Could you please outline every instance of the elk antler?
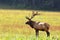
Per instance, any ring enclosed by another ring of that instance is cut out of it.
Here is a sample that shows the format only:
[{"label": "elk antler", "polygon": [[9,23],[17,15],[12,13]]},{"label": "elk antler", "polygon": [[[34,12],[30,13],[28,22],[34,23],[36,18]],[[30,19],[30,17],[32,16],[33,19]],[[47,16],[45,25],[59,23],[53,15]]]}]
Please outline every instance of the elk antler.
[{"label": "elk antler", "polygon": [[31,20],[30,18],[26,17],[26,19]]},{"label": "elk antler", "polygon": [[36,12],[35,14],[33,10],[31,20],[34,16],[39,15],[41,15],[37,13],[39,12]]}]

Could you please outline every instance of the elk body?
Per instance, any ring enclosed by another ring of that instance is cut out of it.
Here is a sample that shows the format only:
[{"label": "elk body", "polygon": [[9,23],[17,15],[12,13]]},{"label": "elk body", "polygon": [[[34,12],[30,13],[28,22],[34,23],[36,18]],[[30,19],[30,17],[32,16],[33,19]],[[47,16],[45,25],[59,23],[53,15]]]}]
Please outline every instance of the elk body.
[{"label": "elk body", "polygon": [[33,11],[33,14],[31,18],[27,17],[25,18],[29,20],[25,23],[27,24],[32,28],[34,28],[36,33],[36,38],[39,34],[39,29],[41,31],[45,31],[47,35],[47,37],[50,36],[49,27],[51,26],[47,23],[41,22],[36,22],[32,20],[33,17],[40,14],[37,13],[39,12],[34,13]]}]

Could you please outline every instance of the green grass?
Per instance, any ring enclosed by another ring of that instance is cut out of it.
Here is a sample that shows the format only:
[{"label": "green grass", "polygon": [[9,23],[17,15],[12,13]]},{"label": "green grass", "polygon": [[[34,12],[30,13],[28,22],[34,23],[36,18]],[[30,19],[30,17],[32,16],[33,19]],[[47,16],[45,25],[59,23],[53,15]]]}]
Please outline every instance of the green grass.
[{"label": "green grass", "polygon": [[46,33],[42,32],[40,32],[40,34],[38,38],[35,37],[35,34],[29,35],[28,36],[23,34],[19,34],[11,33],[6,33],[0,34],[0,40],[37,40],[35,39],[42,40],[58,40],[56,39],[60,40],[60,32],[51,32],[51,33],[50,37],[46,37]]},{"label": "green grass", "polygon": [[[28,16],[30,18],[32,14],[32,10],[4,10],[0,9],[0,40],[36,40],[35,32],[34,29],[30,28],[29,26],[24,23],[27,21],[29,21],[24,17]],[[37,21],[38,23],[38,21],[42,22],[46,22],[49,23],[51,27],[54,26],[60,26],[60,12],[53,12],[43,11],[39,11],[39,15],[40,14],[42,15],[36,16],[31,20]],[[59,39],[60,40],[60,32],[58,31],[54,31],[50,30],[51,34],[50,37],[46,37],[46,33],[44,32],[42,32],[38,33],[40,34],[38,38],[38,40],[54,40]],[[57,37],[58,35],[58,39]]]}]

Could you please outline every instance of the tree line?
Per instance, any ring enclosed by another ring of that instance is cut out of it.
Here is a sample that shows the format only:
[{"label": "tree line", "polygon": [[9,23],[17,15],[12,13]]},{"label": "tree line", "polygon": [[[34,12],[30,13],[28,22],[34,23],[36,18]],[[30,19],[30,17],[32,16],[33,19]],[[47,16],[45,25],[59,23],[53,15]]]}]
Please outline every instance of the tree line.
[{"label": "tree line", "polygon": [[0,0],[0,3],[10,5],[11,6],[15,6],[21,8],[19,7],[26,8],[31,8],[36,9],[34,8],[41,9],[46,9],[51,8],[49,9],[56,8],[60,8],[60,4],[59,6],[60,2],[60,0]]}]

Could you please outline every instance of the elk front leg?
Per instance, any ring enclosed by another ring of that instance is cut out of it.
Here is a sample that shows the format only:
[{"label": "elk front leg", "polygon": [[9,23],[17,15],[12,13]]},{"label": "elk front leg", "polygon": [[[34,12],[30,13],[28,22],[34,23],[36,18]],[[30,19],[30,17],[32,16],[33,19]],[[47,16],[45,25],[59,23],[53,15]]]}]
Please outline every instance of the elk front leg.
[{"label": "elk front leg", "polygon": [[39,34],[39,30],[35,30],[36,32],[36,36],[37,38]]},{"label": "elk front leg", "polygon": [[50,32],[48,31],[46,31],[47,35],[47,37],[50,36]]}]

